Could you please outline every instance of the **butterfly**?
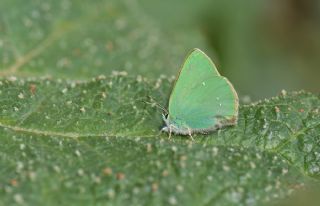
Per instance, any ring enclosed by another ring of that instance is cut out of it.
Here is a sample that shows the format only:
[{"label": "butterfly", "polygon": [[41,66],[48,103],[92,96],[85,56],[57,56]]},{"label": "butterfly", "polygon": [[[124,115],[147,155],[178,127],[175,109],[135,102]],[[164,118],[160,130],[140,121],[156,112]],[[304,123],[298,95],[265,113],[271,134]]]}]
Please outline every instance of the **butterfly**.
[{"label": "butterfly", "polygon": [[170,138],[172,133],[180,135],[188,135],[192,137],[192,134],[197,133],[206,133],[214,131],[225,126],[237,124],[238,110],[239,105],[238,96],[233,86],[228,79],[220,75],[211,59],[203,52],[198,48],[192,50],[185,60],[180,71],[175,83],[169,99],[167,114],[162,114],[165,125],[161,131],[168,132]]}]

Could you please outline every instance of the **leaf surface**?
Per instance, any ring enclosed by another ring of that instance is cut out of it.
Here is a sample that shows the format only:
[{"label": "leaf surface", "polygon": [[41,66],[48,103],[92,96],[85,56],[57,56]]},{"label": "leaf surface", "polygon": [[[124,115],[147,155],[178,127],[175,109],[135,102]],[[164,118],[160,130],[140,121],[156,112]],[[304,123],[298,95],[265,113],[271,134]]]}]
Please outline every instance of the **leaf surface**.
[{"label": "leaf surface", "polygon": [[0,165],[0,197],[2,204],[55,205],[61,202],[73,205],[98,205],[102,204],[119,205],[214,205],[260,205],[269,201],[273,202],[286,197],[303,186],[305,182],[319,180],[319,96],[303,92],[296,92],[280,95],[275,98],[240,107],[239,124],[205,136],[197,135],[194,142],[185,137],[174,136],[170,141],[165,134],[160,134],[159,130],[163,124],[159,110],[154,105],[154,100],[165,106],[173,82],[164,77],[154,81],[141,77],[129,77],[121,73],[110,77],[101,76],[90,81],[82,82],[45,79],[2,79],[0,85]]}]

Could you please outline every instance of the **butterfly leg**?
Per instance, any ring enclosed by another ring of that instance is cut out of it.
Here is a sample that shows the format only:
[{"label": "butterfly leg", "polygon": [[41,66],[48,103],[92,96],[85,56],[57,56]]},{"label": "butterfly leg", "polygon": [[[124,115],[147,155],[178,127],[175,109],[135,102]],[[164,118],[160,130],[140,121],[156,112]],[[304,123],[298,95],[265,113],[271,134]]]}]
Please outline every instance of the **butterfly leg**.
[{"label": "butterfly leg", "polygon": [[172,128],[170,124],[169,127],[169,139],[171,139]]},{"label": "butterfly leg", "polygon": [[192,141],[194,141],[194,139],[192,135],[191,129],[189,127],[188,129],[188,133]]}]

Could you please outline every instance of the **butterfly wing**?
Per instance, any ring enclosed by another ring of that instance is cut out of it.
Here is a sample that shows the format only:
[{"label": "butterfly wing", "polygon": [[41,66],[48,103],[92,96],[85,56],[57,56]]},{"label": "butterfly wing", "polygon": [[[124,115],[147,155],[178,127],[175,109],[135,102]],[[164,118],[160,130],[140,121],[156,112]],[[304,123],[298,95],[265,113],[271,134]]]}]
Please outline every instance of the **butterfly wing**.
[{"label": "butterfly wing", "polygon": [[169,113],[171,117],[176,118],[184,122],[192,129],[198,129],[203,130],[215,128],[219,124],[232,124],[232,120],[236,119],[238,111],[238,97],[231,83],[224,77],[220,76],[215,66],[208,56],[206,56],[200,49],[194,49],[187,58],[180,72],[178,79],[177,79],[169,101]]}]

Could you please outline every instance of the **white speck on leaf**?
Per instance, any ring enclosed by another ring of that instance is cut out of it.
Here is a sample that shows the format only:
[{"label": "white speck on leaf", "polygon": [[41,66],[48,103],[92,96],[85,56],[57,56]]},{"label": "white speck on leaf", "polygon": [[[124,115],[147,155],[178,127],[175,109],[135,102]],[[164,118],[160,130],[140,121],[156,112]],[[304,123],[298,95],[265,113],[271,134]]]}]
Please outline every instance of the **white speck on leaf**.
[{"label": "white speck on leaf", "polygon": [[23,99],[24,97],[23,93],[20,93],[18,96],[19,99]]},{"label": "white speck on leaf", "polygon": [[58,173],[60,173],[61,170],[59,166],[55,165],[54,164],[53,169],[54,171]]},{"label": "white speck on leaf", "polygon": [[14,201],[18,204],[24,204],[24,199],[22,195],[20,194],[15,194],[14,197]]},{"label": "white speck on leaf", "polygon": [[36,178],[36,173],[32,171],[31,170],[28,174],[29,177],[31,181],[34,181]]},{"label": "white speck on leaf", "polygon": [[12,76],[8,78],[10,81],[15,82],[17,79],[17,77],[13,76]]},{"label": "white speck on leaf", "polygon": [[169,204],[172,205],[177,205],[177,201],[175,197],[174,196],[170,196],[168,200]]},{"label": "white speck on leaf", "polygon": [[266,192],[268,192],[272,190],[272,186],[270,185],[268,185],[265,189]]},{"label": "white speck on leaf", "polygon": [[223,165],[223,170],[227,172],[230,171],[230,167],[226,165]]},{"label": "white speck on leaf", "polygon": [[147,152],[151,153],[150,152],[152,151],[152,146],[149,142],[147,145]]},{"label": "white speck on leaf", "polygon": [[177,147],[176,146],[172,146],[172,148],[171,148],[173,152],[176,152],[177,151]]},{"label": "white speck on leaf", "polygon": [[320,170],[319,166],[313,165],[315,166],[311,166],[309,170],[311,174],[318,174]]},{"label": "white speck on leaf", "polygon": [[23,150],[25,149],[25,144],[20,144],[20,149]]},{"label": "white speck on leaf", "polygon": [[75,153],[79,158],[81,155],[80,151],[78,150],[76,150]]},{"label": "white speck on leaf", "polygon": [[23,163],[19,161],[18,163],[17,161],[16,170],[18,172],[19,172],[24,168],[24,164]]},{"label": "white speck on leaf", "polygon": [[213,147],[212,150],[212,155],[215,156],[218,154],[218,148],[217,147]]},{"label": "white speck on leaf", "polygon": [[138,187],[134,187],[132,192],[134,193],[132,194],[137,194],[141,191],[140,190]]},{"label": "white speck on leaf", "polygon": [[84,173],[83,169],[78,169],[77,173],[78,173],[79,176],[83,176],[84,174]]},{"label": "white speck on leaf", "polygon": [[286,96],[287,94],[286,90],[282,90],[281,93],[283,96]]},{"label": "white speck on leaf", "polygon": [[67,93],[68,89],[66,88],[65,87],[62,91],[63,94]]},{"label": "white speck on leaf", "polygon": [[184,187],[183,186],[178,184],[176,187],[176,189],[178,192],[182,192],[184,189]]},{"label": "white speck on leaf", "polygon": [[113,199],[115,196],[115,191],[113,189],[109,189],[107,192],[107,196],[111,199]]},{"label": "white speck on leaf", "polygon": [[80,110],[82,113],[85,113],[86,111],[84,107],[81,107]]}]

